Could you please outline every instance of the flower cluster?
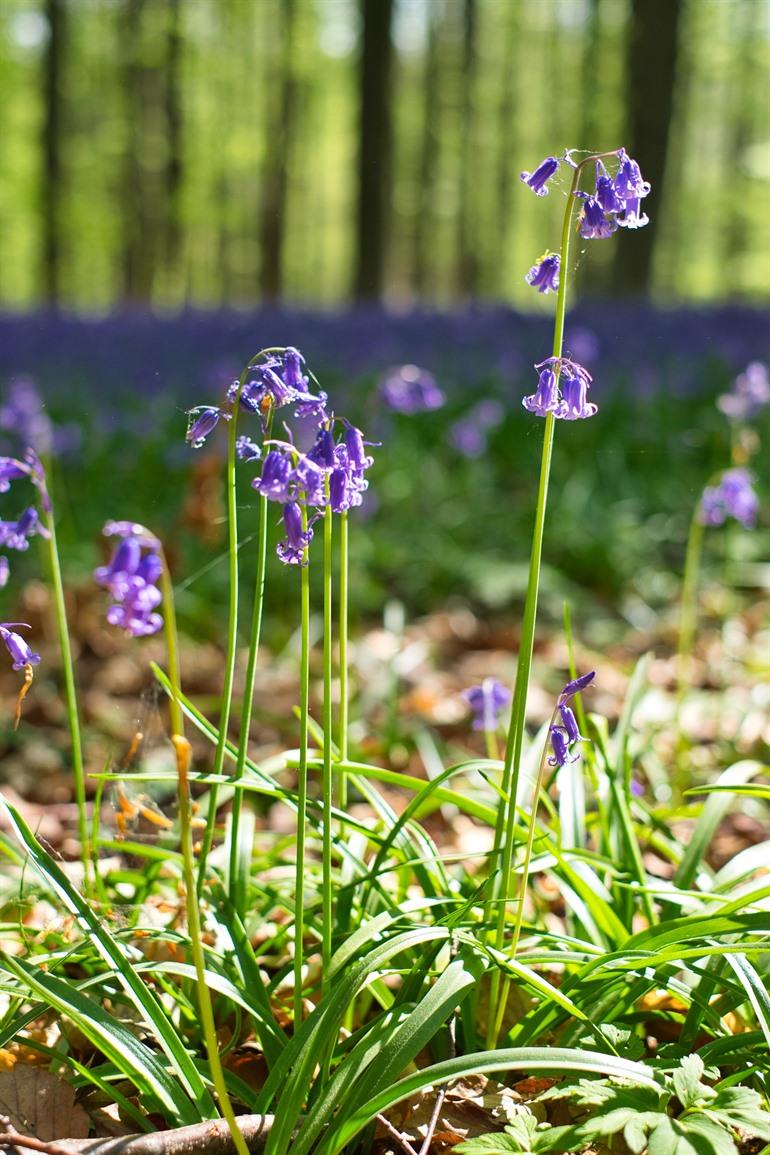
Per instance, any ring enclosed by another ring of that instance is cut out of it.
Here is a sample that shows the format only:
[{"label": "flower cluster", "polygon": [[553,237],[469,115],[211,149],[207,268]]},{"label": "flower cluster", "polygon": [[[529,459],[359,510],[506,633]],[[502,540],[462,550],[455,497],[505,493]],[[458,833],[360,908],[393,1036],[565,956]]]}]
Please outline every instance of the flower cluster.
[{"label": "flower cluster", "polygon": [[[31,505],[25,508],[15,520],[0,520],[0,548],[20,552],[28,549],[30,538],[37,535],[47,538],[51,535],[41,521],[37,506]],[[28,450],[23,461],[10,457],[0,457],[0,494],[10,491],[12,481],[27,477],[40,492],[44,509],[48,500],[43,469],[38,457],[32,450]],[[10,568],[7,558],[0,556],[0,586],[4,586],[8,580]]]},{"label": "flower cluster", "polygon": [[394,411],[408,414],[439,409],[445,404],[445,395],[438,386],[434,377],[429,372],[414,365],[404,365],[388,371],[381,381],[379,387],[380,393],[386,405]]},{"label": "flower cluster", "polygon": [[[341,513],[361,504],[363,492],[369,487],[365,474],[374,459],[366,453],[366,443],[360,430],[345,421],[327,417],[319,428],[314,444],[307,453],[301,453],[292,443],[272,441],[263,461],[261,473],[251,484],[262,497],[283,504],[283,520],[286,536],[277,547],[278,556],[286,564],[306,564],[308,547],[313,535],[312,524],[327,507],[334,513]],[[335,424],[342,427],[342,436],[335,439]]]},{"label": "flower cluster", "polygon": [[576,761],[580,755],[573,750],[577,744],[585,740],[580,733],[575,715],[569,704],[573,697],[589,686],[595,678],[594,670],[567,683],[559,696],[555,713],[559,714],[559,721],[552,723],[549,734],[553,752],[548,760],[550,765],[561,767],[567,763]]},{"label": "flower cluster", "polygon": [[108,622],[125,630],[134,637],[154,634],[162,627],[163,620],[157,609],[162,599],[161,591],[157,586],[163,568],[159,541],[141,525],[123,521],[107,521],[102,532],[107,536],[117,536],[120,540],[108,565],[99,567],[94,572],[94,580],[109,591],[114,603],[107,612]]},{"label": "flower cluster", "polygon": [[480,685],[471,687],[462,692],[462,696],[468,704],[473,712],[472,729],[494,733],[499,723],[501,711],[510,704],[512,696],[509,690],[494,678],[489,677],[484,679]]},{"label": "flower cluster", "polygon": [[524,397],[522,403],[525,408],[539,416],[545,417],[550,412],[556,418],[571,420],[583,419],[594,415],[598,407],[586,399],[592,380],[591,376],[585,368],[570,359],[551,357],[535,365],[535,369],[539,371],[538,387],[534,394]]},{"label": "flower cluster", "polygon": [[250,366],[243,378],[235,380],[228,389],[223,404],[219,406],[198,406],[188,411],[188,424],[186,439],[193,448],[201,448],[221,420],[229,421],[237,404],[244,411],[260,416],[263,432],[275,411],[292,405],[294,417],[313,417],[321,420],[325,417],[326,393],[312,394],[308,389],[308,378],[302,373],[303,359],[298,350],[289,346],[279,352],[267,355],[257,364]]},{"label": "flower cluster", "polygon": [[752,362],[746,368],[734,381],[731,391],[720,396],[717,401],[718,408],[732,421],[749,421],[766,405],[770,402],[770,378],[767,365],[760,362]]},{"label": "flower cluster", "polygon": [[702,524],[709,526],[722,525],[729,516],[736,520],[745,528],[750,529],[755,526],[759,508],[759,500],[752,484],[752,478],[746,469],[734,468],[724,472],[717,485],[707,487],[703,492],[699,513],[699,519]]}]

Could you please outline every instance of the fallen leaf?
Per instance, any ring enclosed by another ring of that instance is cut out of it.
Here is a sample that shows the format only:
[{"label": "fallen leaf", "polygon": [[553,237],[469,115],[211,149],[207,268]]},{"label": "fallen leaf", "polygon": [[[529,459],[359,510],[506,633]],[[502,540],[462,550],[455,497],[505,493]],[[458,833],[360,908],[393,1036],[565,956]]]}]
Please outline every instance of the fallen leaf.
[{"label": "fallen leaf", "polygon": [[45,1141],[68,1138],[83,1138],[88,1136],[89,1122],[87,1114],[75,1101],[75,1091],[70,1085],[52,1073],[18,1062],[11,1071],[0,1072],[0,1113],[8,1117],[11,1127],[21,1134]]}]

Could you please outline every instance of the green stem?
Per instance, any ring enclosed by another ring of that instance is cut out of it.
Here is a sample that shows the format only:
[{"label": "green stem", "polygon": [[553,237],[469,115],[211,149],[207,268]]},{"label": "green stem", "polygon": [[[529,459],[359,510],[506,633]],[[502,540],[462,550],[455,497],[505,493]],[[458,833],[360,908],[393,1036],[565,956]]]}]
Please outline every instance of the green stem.
[{"label": "green stem", "polygon": [[172,585],[166,560],[164,555],[161,582],[163,599],[165,638],[167,647],[169,678],[172,691],[169,701],[172,736],[177,761],[180,834],[187,919],[191,953],[196,975],[196,993],[211,1077],[218,1096],[220,1108],[225,1118],[238,1155],[249,1155],[249,1149],[238,1126],[227,1089],[218,1046],[212,1003],[206,978],[205,959],[201,935],[201,922],[194,867],[189,774],[191,747],[184,735],[178,638]]},{"label": "green stem", "polygon": [[[308,772],[309,661],[310,633],[310,604],[309,559],[307,552],[301,570],[301,647],[300,670],[300,721],[298,775],[295,897],[294,996],[294,1030],[298,1031],[302,1021],[303,954],[304,926],[305,877],[306,864],[305,857]],[[303,532],[307,529],[307,513],[302,506]]]},{"label": "green stem", "polygon": [[682,591],[680,624],[677,657],[677,700],[680,705],[689,681],[689,663],[692,653],[697,617],[697,605],[698,583],[704,533],[704,526],[700,519],[701,504],[699,500],[694,511],[689,530],[686,552]]},{"label": "green stem", "polygon": [[50,536],[47,541],[49,566],[54,596],[55,613],[64,680],[67,716],[70,734],[80,853],[84,874],[84,890],[87,895],[91,893],[91,869],[90,840],[86,807],[85,774],[74,668],[72,654],[53,509],[47,485],[42,492],[43,521]]},{"label": "green stem", "polygon": [[[499,811],[496,824],[494,845],[500,862],[500,873],[492,894],[497,903],[494,943],[497,950],[503,950],[508,904],[511,900],[516,802],[519,781],[527,699],[536,625],[543,539],[554,431],[554,416],[550,412],[546,418],[526,596],[511,718],[506,746],[501,786],[506,801]],[[588,157],[576,167],[568,197],[562,226],[560,267],[561,273],[556,306],[552,352],[554,358],[561,358],[566,310],[566,291],[572,216],[582,168],[596,158]],[[498,969],[492,977],[487,1038],[487,1046],[493,1048],[496,1044],[500,1024],[503,1020],[510,982]],[[557,361],[554,370],[558,376],[559,366]]]},{"label": "green stem", "polygon": [[332,890],[332,728],[332,608],[332,540],[333,516],[331,506],[327,504],[324,515],[323,625],[324,629],[323,656],[323,735],[322,801],[323,813],[322,838],[322,992],[326,993],[332,952],[333,895]]},{"label": "green stem", "polygon": [[[340,760],[346,761],[348,757],[349,697],[348,664],[349,566],[349,527],[348,512],[344,511],[340,517],[339,527],[340,533],[339,603],[339,680],[340,692],[338,748]],[[347,786],[345,774],[340,774],[337,778],[337,802],[340,809],[344,809],[347,802]]]},{"label": "green stem", "polygon": [[[236,780],[244,775],[249,740],[264,601],[268,528],[268,500],[260,495],[259,504],[259,522],[257,540],[257,568],[248,659],[240,721],[239,740],[235,772]],[[236,912],[242,914],[245,908],[246,888],[246,879],[243,875],[243,865],[239,851],[239,829],[244,796],[244,791],[235,790],[232,801],[228,874],[230,899]]]}]

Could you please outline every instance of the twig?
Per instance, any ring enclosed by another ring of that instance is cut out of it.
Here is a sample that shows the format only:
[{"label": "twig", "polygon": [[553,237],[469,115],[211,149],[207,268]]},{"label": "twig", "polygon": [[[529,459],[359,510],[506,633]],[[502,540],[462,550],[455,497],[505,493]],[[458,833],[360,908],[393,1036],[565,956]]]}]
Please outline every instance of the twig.
[{"label": "twig", "polygon": [[[90,1139],[64,1139],[47,1142],[14,1133],[0,1134],[0,1151],[24,1148],[46,1155],[235,1155],[236,1149],[226,1120],[216,1120],[152,1134],[134,1134],[117,1137]],[[238,1126],[251,1152],[256,1155],[263,1150],[274,1119],[273,1115],[242,1115],[237,1117]]]},{"label": "twig", "polygon": [[389,1134],[399,1145],[407,1155],[417,1155],[417,1153],[408,1140],[384,1115],[378,1114],[376,1118]]},{"label": "twig", "polygon": [[446,1095],[446,1086],[442,1085],[439,1089],[436,1098],[433,1111],[427,1127],[425,1138],[420,1148],[419,1155],[429,1155],[430,1148]]}]

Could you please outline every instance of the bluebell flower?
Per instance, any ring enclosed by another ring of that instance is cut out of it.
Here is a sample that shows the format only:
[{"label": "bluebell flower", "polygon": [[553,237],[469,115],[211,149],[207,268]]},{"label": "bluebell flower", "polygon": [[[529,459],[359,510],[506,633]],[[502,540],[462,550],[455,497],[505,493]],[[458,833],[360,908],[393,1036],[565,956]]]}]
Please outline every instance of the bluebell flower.
[{"label": "bluebell flower", "polygon": [[702,497],[699,518],[702,524],[709,526],[722,525],[729,516],[736,520],[746,529],[753,529],[756,523],[759,510],[759,499],[753,487],[751,476],[747,470],[740,468],[725,471],[716,487],[706,487]]},{"label": "bluebell flower", "polygon": [[525,276],[526,282],[543,294],[547,294],[558,289],[559,282],[560,254],[547,252],[536,262]]},{"label": "bluebell flower", "polygon": [[640,202],[639,198],[628,198],[624,205],[624,215],[616,219],[619,226],[631,229],[635,229],[643,227],[649,223],[649,217],[640,211]]},{"label": "bluebell flower", "polygon": [[574,420],[586,418],[594,415],[597,411],[597,406],[587,401],[587,391],[590,386],[592,378],[584,368],[571,361],[563,362],[560,380],[564,409],[559,416],[566,420]]},{"label": "bluebell flower", "polygon": [[286,454],[276,449],[271,449],[264,458],[260,477],[252,481],[253,488],[264,497],[272,501],[285,502],[290,500],[289,491],[292,469],[291,463]]},{"label": "bluebell flower", "polygon": [[249,462],[260,459],[261,455],[261,450],[257,444],[246,435],[242,435],[237,438],[235,447],[237,456],[241,460]]},{"label": "bluebell flower", "polygon": [[730,419],[745,421],[754,417],[758,411],[770,402],[770,378],[767,365],[760,362],[752,362],[746,367],[745,371],[738,375],[733,383],[731,392],[720,396],[717,401],[718,408]]},{"label": "bluebell flower", "polygon": [[309,455],[301,454],[297,459],[291,472],[289,489],[293,500],[300,501],[302,504],[320,506],[326,503],[326,483],[327,471],[320,467]]},{"label": "bluebell flower", "polygon": [[563,416],[565,407],[559,393],[556,374],[551,366],[555,359],[551,358],[546,361],[534,367],[540,370],[537,389],[535,393],[524,397],[522,403],[525,408],[539,416],[544,417],[549,413],[553,413],[555,417]]},{"label": "bluebell flower", "polygon": [[298,350],[293,347],[286,347],[283,354],[283,381],[291,388],[299,392],[307,392],[308,378],[302,374],[302,366],[304,359]]},{"label": "bluebell flower", "polygon": [[412,414],[422,411],[431,411],[441,408],[445,403],[445,395],[438,386],[434,377],[429,372],[414,365],[404,365],[390,370],[380,382],[379,389],[384,401],[392,410],[406,414]]},{"label": "bluebell flower", "polygon": [[596,675],[595,671],[591,671],[583,675],[578,676],[577,678],[566,683],[559,696],[559,703],[569,702],[572,698],[593,683]]},{"label": "bluebell flower", "polygon": [[109,521],[103,530],[107,536],[118,535],[121,539],[110,562],[96,569],[93,576],[97,583],[108,590],[113,600],[106,614],[108,623],[125,630],[134,637],[147,636],[156,633],[163,624],[162,616],[156,611],[162,600],[162,594],[157,585],[162,573],[163,565],[159,552],[159,543],[155,537],[134,523]]},{"label": "bluebell flower", "polygon": [[0,493],[8,492],[12,481],[28,476],[28,470],[17,460],[10,457],[0,457]]},{"label": "bluebell flower", "polygon": [[553,753],[548,759],[550,765],[560,767],[568,763],[574,762],[578,760],[579,754],[570,752],[569,736],[566,731],[561,727],[553,725],[550,730],[550,737]]},{"label": "bluebell flower", "polygon": [[499,725],[501,712],[510,704],[512,697],[511,692],[496,679],[490,677],[484,679],[480,685],[471,687],[461,693],[473,712],[472,729],[493,733]]},{"label": "bluebell flower", "polygon": [[29,666],[38,664],[41,660],[40,655],[32,651],[29,645],[22,636],[15,632],[15,628],[31,628],[25,623],[0,623],[0,637],[4,643],[13,662],[13,669],[17,671]]},{"label": "bluebell flower", "polygon": [[19,551],[27,550],[30,536],[40,535],[46,538],[50,536],[49,531],[41,524],[37,509],[33,506],[29,506],[16,521],[0,521],[0,547]]},{"label": "bluebell flower", "polygon": [[230,416],[218,407],[204,406],[198,406],[188,411],[188,426],[185,439],[193,448],[201,448],[209,436],[216,427],[223,416],[228,421]]},{"label": "bluebell flower", "polygon": [[329,426],[319,429],[316,440],[308,454],[309,459],[325,471],[333,470],[336,463],[334,434]]},{"label": "bluebell flower", "polygon": [[581,236],[587,239],[602,239],[610,236],[617,230],[618,222],[613,216],[606,215],[600,203],[595,197],[583,192],[578,192],[574,195],[584,201],[579,221],[579,227]]},{"label": "bluebell flower", "polygon": [[575,715],[569,704],[573,697],[589,686],[595,678],[595,670],[566,683],[557,700],[557,708],[562,724],[552,723],[549,733],[553,753],[548,760],[550,765],[560,767],[568,763],[576,761],[579,755],[574,751],[574,747],[585,740],[580,733]]},{"label": "bluebell flower", "polygon": [[284,564],[295,565],[307,565],[307,549],[314,533],[312,528],[303,529],[303,519],[301,509],[297,502],[289,502],[284,505],[283,514],[284,527],[286,531],[286,538],[277,545],[277,555]]},{"label": "bluebell flower", "polygon": [[546,157],[532,173],[524,172],[520,173],[520,179],[525,183],[539,196],[547,195],[548,191],[547,185],[559,168],[559,160],[553,157]]},{"label": "bluebell flower", "polygon": [[619,170],[614,180],[614,191],[617,197],[624,203],[633,200],[640,200],[649,194],[651,186],[642,176],[638,163],[626,154],[625,149],[621,149],[618,154]]},{"label": "bluebell flower", "polygon": [[465,457],[480,457],[487,449],[487,432],[499,424],[503,420],[504,412],[502,404],[494,398],[488,398],[479,402],[463,417],[453,424],[450,430],[450,442]]},{"label": "bluebell flower", "polygon": [[623,201],[617,194],[613,179],[609,177],[606,169],[601,160],[596,162],[596,184],[595,199],[605,213],[617,213],[623,208]]}]

